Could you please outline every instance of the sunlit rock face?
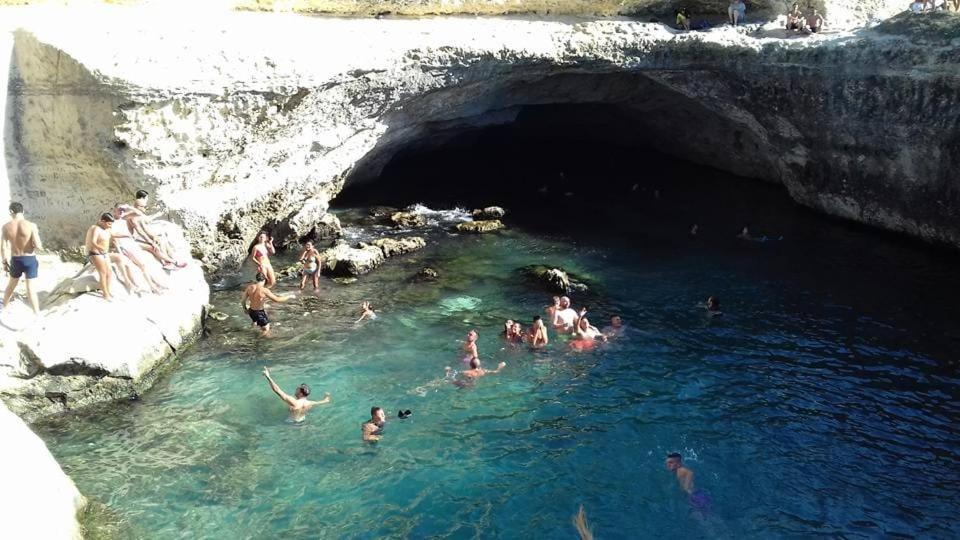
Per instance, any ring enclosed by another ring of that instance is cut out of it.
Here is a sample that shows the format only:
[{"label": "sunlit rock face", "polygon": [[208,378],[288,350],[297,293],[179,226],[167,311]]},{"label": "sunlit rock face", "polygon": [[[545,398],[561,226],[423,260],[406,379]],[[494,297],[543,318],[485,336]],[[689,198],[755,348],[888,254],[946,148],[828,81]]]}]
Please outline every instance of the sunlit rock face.
[{"label": "sunlit rock face", "polygon": [[897,35],[874,29],[788,40],[727,28],[681,35],[661,25],[617,20],[574,23],[524,20],[324,20],[287,15],[223,14],[189,21],[114,14],[90,15],[81,29],[65,20],[28,19],[14,38],[8,107],[7,164],[12,199],[21,199],[47,229],[50,243],[73,244],[98,212],[144,186],[185,227],[195,253],[210,270],[238,267],[259,228],[281,231],[285,241],[310,236],[323,222],[329,203],[345,183],[374,178],[399,150],[441,144],[465,131],[512,122],[524,106],[559,104],[602,104],[616,111],[611,118],[595,118],[584,127],[617,135],[617,143],[643,145],[746,177],[784,184],[796,201],[822,212],[960,247],[960,181],[955,173],[960,162],[960,76],[955,43],[940,33]]}]

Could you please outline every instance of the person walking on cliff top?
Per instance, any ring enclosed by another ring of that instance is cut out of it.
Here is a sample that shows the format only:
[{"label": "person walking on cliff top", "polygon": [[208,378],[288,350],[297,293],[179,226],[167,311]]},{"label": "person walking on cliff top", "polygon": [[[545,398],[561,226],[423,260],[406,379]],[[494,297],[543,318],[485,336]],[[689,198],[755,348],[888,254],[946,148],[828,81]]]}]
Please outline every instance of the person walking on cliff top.
[{"label": "person walking on cliff top", "polygon": [[271,288],[276,284],[276,276],[269,257],[276,253],[273,243],[273,239],[267,231],[260,231],[257,238],[257,243],[251,248],[250,255],[252,260],[257,269],[258,274],[263,274],[266,279],[266,287]]},{"label": "person walking on cliff top", "polygon": [[290,296],[278,296],[273,293],[265,286],[266,278],[262,273],[258,273],[255,278],[256,281],[245,288],[242,300],[242,305],[243,309],[250,317],[254,325],[259,327],[262,335],[267,336],[270,330],[270,322],[265,309],[265,304],[267,299],[280,303],[285,302],[293,297]]},{"label": "person walking on cliff top", "polygon": [[307,399],[310,393],[310,389],[308,385],[304,384],[300,384],[295,391],[294,397],[286,394],[275,382],[271,377],[268,367],[264,367],[262,373],[267,380],[272,391],[287,405],[290,412],[290,421],[295,422],[300,422],[304,420],[307,412],[316,405],[326,404],[331,402],[331,396],[327,392],[321,401],[312,401]]},{"label": "person walking on cliff top", "polygon": [[115,220],[112,214],[106,212],[101,215],[97,223],[88,229],[85,239],[85,245],[88,259],[98,272],[100,284],[104,299],[108,301],[112,300],[110,289],[112,275],[110,266],[109,249],[111,238],[110,228]]},{"label": "person walking on cliff top", "polygon": [[313,242],[307,241],[303,250],[298,259],[302,266],[301,273],[302,276],[299,288],[302,292],[308,279],[312,280],[313,287],[314,291],[318,290],[319,284],[319,277],[322,266],[322,261],[320,253],[314,247]]},{"label": "person walking on cliff top", "polygon": [[[42,247],[37,225],[25,219],[22,204],[18,202],[12,202],[9,206],[11,220],[2,227],[2,236],[0,236],[0,260],[2,260],[3,268],[10,276],[3,298],[2,306],[7,306],[21,277],[25,277],[25,283],[28,299],[35,314],[39,314],[39,305],[36,293],[32,286],[32,281],[38,277],[38,263],[35,252]],[[10,259],[8,263],[5,245],[10,243]]]}]

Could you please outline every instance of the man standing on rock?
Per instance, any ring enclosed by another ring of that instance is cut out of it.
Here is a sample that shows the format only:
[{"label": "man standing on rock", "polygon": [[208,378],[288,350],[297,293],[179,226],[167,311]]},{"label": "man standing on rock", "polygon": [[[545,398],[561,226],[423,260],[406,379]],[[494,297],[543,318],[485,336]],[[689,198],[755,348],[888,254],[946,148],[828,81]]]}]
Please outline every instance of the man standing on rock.
[{"label": "man standing on rock", "polygon": [[[4,294],[2,307],[8,305],[20,278],[25,276],[25,284],[29,301],[35,314],[39,314],[39,306],[36,293],[33,289],[31,281],[38,277],[38,262],[34,251],[42,248],[37,225],[25,219],[22,204],[18,202],[12,202],[9,206],[11,221],[2,227],[2,237],[0,237],[0,259],[3,265],[3,269],[11,275]],[[5,247],[6,243],[10,243],[10,261],[8,262]]]},{"label": "man standing on rock", "polygon": [[110,286],[112,277],[110,264],[109,249],[112,236],[110,230],[115,219],[111,213],[107,212],[101,215],[97,223],[89,228],[86,234],[85,245],[88,259],[98,272],[100,285],[105,300],[109,301],[113,298],[110,293]]},{"label": "man standing on rock", "polygon": [[250,317],[254,325],[259,327],[262,335],[267,336],[270,330],[270,322],[265,310],[265,303],[267,299],[281,303],[291,299],[290,295],[281,297],[274,294],[265,286],[266,282],[266,278],[261,272],[256,275],[256,282],[249,285],[245,288],[242,300],[242,305],[244,310]]}]

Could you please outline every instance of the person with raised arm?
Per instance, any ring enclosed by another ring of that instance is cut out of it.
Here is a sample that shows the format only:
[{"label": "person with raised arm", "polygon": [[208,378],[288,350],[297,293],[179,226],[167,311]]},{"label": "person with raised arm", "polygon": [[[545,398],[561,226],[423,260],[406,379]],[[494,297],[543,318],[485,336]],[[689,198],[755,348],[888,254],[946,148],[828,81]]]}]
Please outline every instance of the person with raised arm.
[{"label": "person with raised arm", "polygon": [[304,245],[303,250],[298,258],[299,263],[302,265],[301,274],[301,280],[299,288],[302,292],[309,278],[312,282],[314,291],[318,290],[319,286],[319,278],[322,265],[322,261],[320,253],[316,250],[312,241],[307,241]]},{"label": "person with raised arm", "polygon": [[286,394],[276,383],[272,378],[267,367],[264,367],[262,373],[267,380],[271,389],[287,406],[290,412],[290,420],[296,422],[300,422],[304,420],[307,412],[314,406],[331,403],[331,395],[325,392],[325,397],[319,401],[312,401],[306,398],[310,395],[310,390],[309,386],[305,384],[301,384],[297,387],[293,396]]},{"label": "person with raised arm", "polygon": [[273,239],[267,231],[261,231],[258,235],[257,242],[251,249],[250,256],[259,274],[263,274],[266,279],[266,287],[271,288],[276,284],[276,276],[269,257],[275,255],[276,251],[273,243]]},{"label": "person with raised arm", "polygon": [[528,329],[524,336],[525,340],[530,347],[536,348],[540,348],[547,345],[549,341],[547,329],[540,316],[538,315],[533,318],[531,326]]},{"label": "person with raised arm", "polygon": [[[35,251],[42,249],[42,245],[37,225],[25,219],[22,203],[12,202],[9,206],[11,220],[3,226],[0,236],[0,258],[4,269],[10,276],[0,308],[8,305],[21,277],[24,277],[28,300],[35,314],[39,314],[40,309],[36,292],[33,288],[32,281],[38,277],[39,266]],[[6,244],[10,245],[9,262],[7,258]]]},{"label": "person with raised arm", "polygon": [[476,343],[478,338],[478,334],[476,330],[472,330],[467,333],[466,340],[462,346],[462,350],[463,356],[461,360],[465,365],[470,365],[473,360],[478,360],[479,362],[478,349]]},{"label": "person with raised arm", "polygon": [[486,375],[499,373],[507,364],[504,362],[500,362],[495,370],[487,370],[482,367],[479,358],[475,358],[471,360],[469,371],[465,369],[462,373],[463,376],[471,379],[475,379]]},{"label": "person with raised arm", "polygon": [[355,322],[355,324],[361,322],[365,320],[375,320],[377,317],[377,315],[369,301],[365,301],[361,303],[360,316]]},{"label": "person with raised arm", "polygon": [[270,330],[270,322],[265,309],[265,304],[267,299],[280,303],[285,302],[291,298],[291,296],[278,296],[265,287],[266,278],[262,273],[258,273],[255,278],[256,281],[245,288],[242,300],[242,305],[243,309],[250,317],[254,325],[259,327],[262,335],[267,336]]},{"label": "person with raised arm", "polygon": [[569,333],[573,332],[577,316],[577,312],[570,306],[571,302],[568,296],[558,297],[554,297],[554,315],[551,324],[558,332]]}]

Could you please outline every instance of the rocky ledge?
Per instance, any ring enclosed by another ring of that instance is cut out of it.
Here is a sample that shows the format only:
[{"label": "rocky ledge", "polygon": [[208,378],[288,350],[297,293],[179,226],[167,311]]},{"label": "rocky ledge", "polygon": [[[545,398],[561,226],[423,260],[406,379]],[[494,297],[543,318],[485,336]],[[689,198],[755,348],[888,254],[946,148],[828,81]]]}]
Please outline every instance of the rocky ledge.
[{"label": "rocky ledge", "polygon": [[[142,185],[153,191],[172,219],[185,225],[196,255],[211,270],[240,265],[257,230],[268,225],[294,240],[317,233],[331,200],[346,183],[374,178],[399,151],[440,144],[468,130],[513,122],[525,106],[607,104],[609,114],[585,119],[576,128],[607,134],[617,143],[645,146],[745,177],[783,184],[795,201],[829,214],[960,247],[960,152],[960,66],[955,15],[937,14],[911,21],[918,29],[890,23],[790,40],[777,24],[681,33],[659,24],[622,20],[511,20],[485,19],[371,20],[322,19],[280,14],[219,13],[214,17],[166,18],[133,10],[87,11],[80,27],[68,16],[51,17],[28,11],[3,13],[9,27],[19,27],[0,58],[10,58],[7,171],[16,177],[9,197],[23,201],[52,231],[70,230]],[[831,14],[843,8],[865,20],[890,8],[891,2],[831,2]],[[64,241],[51,232],[49,243]]]}]

